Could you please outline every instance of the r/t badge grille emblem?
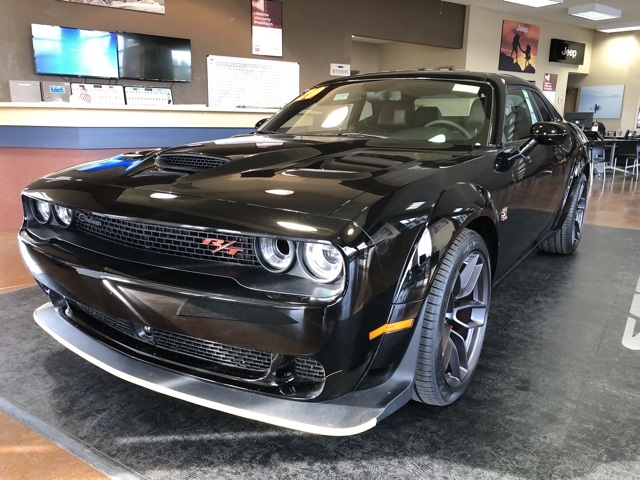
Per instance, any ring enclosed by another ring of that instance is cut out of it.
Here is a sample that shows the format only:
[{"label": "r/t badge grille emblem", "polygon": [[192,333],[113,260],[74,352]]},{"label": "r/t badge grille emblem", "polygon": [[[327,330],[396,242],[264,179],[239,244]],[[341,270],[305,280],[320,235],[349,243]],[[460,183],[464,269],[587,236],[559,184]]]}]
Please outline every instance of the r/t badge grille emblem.
[{"label": "r/t badge grille emblem", "polygon": [[211,254],[219,252],[225,253],[231,256],[235,256],[237,253],[245,251],[241,248],[231,247],[237,242],[235,241],[226,242],[225,240],[213,238],[205,238],[201,243],[208,246],[212,247]]}]

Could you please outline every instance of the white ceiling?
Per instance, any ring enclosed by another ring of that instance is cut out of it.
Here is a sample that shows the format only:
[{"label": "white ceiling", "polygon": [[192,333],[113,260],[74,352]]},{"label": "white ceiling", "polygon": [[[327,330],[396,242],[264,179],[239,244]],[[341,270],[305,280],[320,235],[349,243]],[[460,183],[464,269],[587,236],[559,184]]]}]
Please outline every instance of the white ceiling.
[{"label": "white ceiling", "polygon": [[[635,20],[640,21],[640,0],[598,0],[594,1],[586,0],[564,0],[564,3],[552,6],[537,8],[523,6],[501,0],[445,0],[454,3],[477,6],[491,9],[515,15],[525,16],[578,26],[589,28],[596,29],[598,23],[607,23],[617,21],[624,21]],[[622,15],[620,19],[614,19],[601,22],[596,22],[573,16],[568,14],[568,7],[597,3],[618,9],[622,11]]]}]

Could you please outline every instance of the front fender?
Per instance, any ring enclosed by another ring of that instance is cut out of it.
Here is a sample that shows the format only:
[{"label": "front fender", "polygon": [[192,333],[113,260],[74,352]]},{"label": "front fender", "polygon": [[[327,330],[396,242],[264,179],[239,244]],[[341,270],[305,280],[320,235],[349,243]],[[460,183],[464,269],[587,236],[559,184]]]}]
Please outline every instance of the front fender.
[{"label": "front fender", "polygon": [[[497,226],[498,216],[490,192],[483,188],[469,183],[457,183],[444,190],[439,197],[425,226],[412,247],[393,298],[393,303],[404,303],[424,300],[431,280],[445,253],[455,239],[463,229],[469,227],[481,234],[486,242],[489,235],[493,231],[492,238],[497,239]],[[497,252],[497,244],[489,247],[489,251]]]},{"label": "front fender", "polygon": [[[436,271],[449,247],[464,228],[471,228],[479,232],[485,239],[497,239],[496,223],[498,218],[489,192],[479,187],[470,184],[458,183],[442,192],[427,221],[421,226],[405,231],[406,242],[411,241],[404,267],[395,288],[387,322],[391,324],[397,322],[413,320],[412,327],[382,337],[368,371],[367,377],[358,388],[366,388],[388,377],[395,369],[401,357],[397,352],[404,352],[412,338],[419,334],[422,306],[433,280]],[[397,247],[404,244],[398,239],[404,235],[398,235],[394,247],[390,249],[392,255],[408,251]],[[490,252],[497,250],[497,244],[489,247]],[[388,270],[383,263],[381,268],[386,274]]]},{"label": "front fender", "polygon": [[460,182],[450,186],[441,193],[434,206],[430,219],[430,225],[436,222],[441,218],[448,218],[459,228],[470,221],[480,212],[488,213],[494,220],[498,218],[490,192],[484,188],[474,184]]}]

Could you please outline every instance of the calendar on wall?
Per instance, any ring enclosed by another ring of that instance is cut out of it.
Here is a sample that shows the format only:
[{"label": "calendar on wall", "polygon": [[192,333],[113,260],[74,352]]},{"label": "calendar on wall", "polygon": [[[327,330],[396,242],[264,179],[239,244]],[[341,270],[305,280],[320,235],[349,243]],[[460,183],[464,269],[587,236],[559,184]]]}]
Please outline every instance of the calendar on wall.
[{"label": "calendar on wall", "polygon": [[208,92],[208,107],[226,110],[261,109],[280,109],[299,95],[299,63],[290,62],[245,58],[208,55],[207,60]]},{"label": "calendar on wall", "polygon": [[83,104],[95,106],[116,106],[125,105],[125,99],[123,85],[109,85],[95,84],[71,83],[71,93],[70,102],[78,104]]},{"label": "calendar on wall", "polygon": [[127,105],[138,106],[164,106],[172,104],[172,92],[170,88],[162,87],[147,87],[125,86],[125,95]]}]

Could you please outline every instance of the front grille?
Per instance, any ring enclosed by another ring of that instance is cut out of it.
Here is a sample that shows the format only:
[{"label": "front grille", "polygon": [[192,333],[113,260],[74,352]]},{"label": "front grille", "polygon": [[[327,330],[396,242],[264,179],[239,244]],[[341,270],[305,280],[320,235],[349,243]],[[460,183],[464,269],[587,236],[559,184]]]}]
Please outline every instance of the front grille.
[{"label": "front grille", "polygon": [[316,382],[324,381],[325,375],[324,369],[320,363],[307,357],[295,357],[294,370],[299,379]]},{"label": "front grille", "polygon": [[203,260],[211,260],[243,265],[258,266],[259,262],[255,253],[252,236],[221,234],[216,232],[181,226],[161,225],[113,217],[94,213],[76,212],[75,228],[85,233],[122,245],[148,251]]},{"label": "front grille", "polygon": [[114,317],[105,314],[91,307],[78,303],[74,303],[74,306],[76,306],[92,317],[106,325],[120,332],[129,336],[133,336],[130,322]]},{"label": "front grille", "polygon": [[[104,313],[86,305],[76,302],[69,302],[72,306],[87,314],[94,321],[98,322],[98,330],[102,331],[110,337],[117,338],[110,330],[116,331],[135,341],[133,345],[139,342],[154,346],[154,355],[163,358],[172,358],[176,354],[194,358],[199,366],[207,365],[206,369],[245,379],[260,379],[269,373],[274,354],[268,352],[223,344],[212,341],[154,328],[143,330],[142,326]],[[96,328],[95,324],[90,321],[89,325]],[[229,367],[235,370],[232,374]],[[105,330],[105,325],[109,330]]]},{"label": "front grille", "polygon": [[229,162],[229,158],[192,154],[164,154],[157,157],[156,161],[156,165],[161,168],[171,168],[180,169],[185,168],[189,170],[203,170],[217,167],[225,164]]},{"label": "front grille", "polygon": [[158,347],[171,351],[204,359],[235,368],[266,374],[269,370],[272,360],[272,353],[221,344],[213,341],[205,340],[180,334],[154,329],[153,336]]},{"label": "front grille", "polygon": [[[108,315],[84,304],[68,301],[74,310],[85,312],[90,320],[87,324],[111,337],[115,335],[109,331],[116,331],[134,341],[133,346],[138,342],[154,347],[154,356],[175,360],[174,355],[196,359],[199,368],[204,368],[215,373],[220,373],[247,380],[255,380],[266,377],[270,373],[277,354],[259,350],[223,344],[217,342],[154,328],[143,329],[141,325]],[[291,357],[292,368],[297,380],[302,382],[323,383],[325,379],[325,370],[319,362],[307,357]]]}]

